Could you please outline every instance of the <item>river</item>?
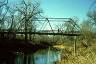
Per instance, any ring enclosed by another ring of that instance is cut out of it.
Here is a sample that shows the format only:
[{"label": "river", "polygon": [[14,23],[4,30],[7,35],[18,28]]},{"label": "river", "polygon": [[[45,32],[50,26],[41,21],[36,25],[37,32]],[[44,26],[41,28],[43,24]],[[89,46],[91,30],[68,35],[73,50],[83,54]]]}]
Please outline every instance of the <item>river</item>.
[{"label": "river", "polygon": [[21,54],[17,55],[17,57],[15,63],[18,64],[55,64],[53,63],[60,60],[60,53],[50,49],[50,48],[47,49],[39,50],[34,53],[31,54],[27,56],[27,61],[26,59],[27,63],[24,63],[24,59],[23,55],[19,55]]}]

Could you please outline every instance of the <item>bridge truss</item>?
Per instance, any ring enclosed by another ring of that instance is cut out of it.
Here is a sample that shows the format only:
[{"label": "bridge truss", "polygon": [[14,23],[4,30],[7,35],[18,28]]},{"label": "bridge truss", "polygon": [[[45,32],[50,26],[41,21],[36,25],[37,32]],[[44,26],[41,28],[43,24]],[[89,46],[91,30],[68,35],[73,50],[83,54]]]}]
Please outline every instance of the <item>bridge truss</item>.
[{"label": "bridge truss", "polygon": [[[70,18],[38,18],[40,19],[33,20],[31,25],[29,27],[29,25],[25,28],[23,23],[17,24],[20,25],[18,28],[12,29],[2,29],[1,27],[0,34],[16,34],[14,35],[19,34],[31,34],[46,35],[59,35],[74,36],[79,36],[80,35],[79,30],[80,29],[77,23],[75,23],[77,22]],[[29,24],[28,22],[27,24]],[[28,30],[25,30],[26,29]]]}]

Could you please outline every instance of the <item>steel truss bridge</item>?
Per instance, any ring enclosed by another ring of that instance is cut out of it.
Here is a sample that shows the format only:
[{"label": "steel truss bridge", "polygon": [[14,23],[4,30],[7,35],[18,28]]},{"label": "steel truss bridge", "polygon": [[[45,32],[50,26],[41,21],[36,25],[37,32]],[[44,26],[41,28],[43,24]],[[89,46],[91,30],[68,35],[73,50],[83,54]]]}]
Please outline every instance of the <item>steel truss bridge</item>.
[{"label": "steel truss bridge", "polygon": [[37,19],[33,21],[32,20],[33,24],[32,26],[36,25],[37,26],[33,29],[34,28],[28,29],[29,28],[22,26],[24,27],[19,27],[19,29],[14,29],[16,30],[10,29],[12,30],[6,29],[1,29],[0,32],[0,38],[4,38],[5,35],[10,36],[10,35],[13,36],[14,39],[18,33],[20,36],[20,34],[24,34],[25,35],[25,39],[29,33],[29,35],[31,35],[35,34],[42,35],[58,35],[73,36],[77,36],[81,35],[79,31],[80,28],[79,27],[76,23],[77,22],[70,18],[40,18],[38,19]]}]

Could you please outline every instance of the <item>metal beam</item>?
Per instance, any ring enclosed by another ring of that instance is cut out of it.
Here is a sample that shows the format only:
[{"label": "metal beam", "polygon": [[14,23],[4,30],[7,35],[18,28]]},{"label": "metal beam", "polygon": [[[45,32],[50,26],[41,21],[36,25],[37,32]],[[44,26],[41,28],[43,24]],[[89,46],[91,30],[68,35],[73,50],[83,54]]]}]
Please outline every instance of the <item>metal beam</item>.
[{"label": "metal beam", "polygon": [[78,33],[49,33],[37,32],[0,32],[0,34],[26,34],[24,33],[28,34],[32,34],[45,35],[58,35],[71,36],[80,36],[82,34]]}]

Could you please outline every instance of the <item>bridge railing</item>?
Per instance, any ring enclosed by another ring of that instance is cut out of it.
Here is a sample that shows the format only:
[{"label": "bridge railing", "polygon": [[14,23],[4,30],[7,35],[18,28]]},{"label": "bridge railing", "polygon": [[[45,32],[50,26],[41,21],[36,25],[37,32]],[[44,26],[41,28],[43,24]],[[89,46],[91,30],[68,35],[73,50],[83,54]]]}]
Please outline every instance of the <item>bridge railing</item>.
[{"label": "bridge railing", "polygon": [[[60,31],[58,32],[58,30],[53,30],[53,31],[52,30],[50,31],[50,30],[44,30],[44,31],[35,31],[35,32],[14,32],[14,31],[7,31],[6,29],[5,31],[2,32],[2,31],[0,32],[0,38],[15,38],[17,34],[18,35],[19,34],[19,35],[22,35],[22,34],[25,35],[25,34],[33,35],[33,34],[38,34],[38,35],[65,35],[65,36],[79,36],[80,35],[80,32],[79,31],[74,31],[74,32],[66,32],[66,31],[64,32],[63,31]],[[54,32],[53,32],[54,31]]]}]

